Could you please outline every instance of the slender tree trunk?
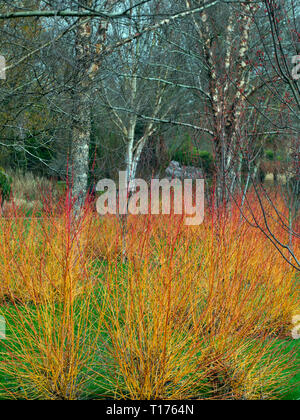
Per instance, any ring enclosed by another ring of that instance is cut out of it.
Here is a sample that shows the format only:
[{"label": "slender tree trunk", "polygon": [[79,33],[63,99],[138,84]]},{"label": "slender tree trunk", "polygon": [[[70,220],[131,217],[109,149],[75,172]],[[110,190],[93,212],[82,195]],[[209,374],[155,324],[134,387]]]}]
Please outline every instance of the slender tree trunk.
[{"label": "slender tree trunk", "polygon": [[[76,73],[73,106],[72,152],[73,185],[72,192],[73,198],[76,198],[75,207],[75,213],[78,213],[82,207],[87,193],[89,169],[89,154],[91,134],[91,112],[92,92],[94,80],[101,64],[101,55],[106,38],[108,23],[107,21],[100,21],[98,25],[97,32],[94,36],[96,45],[92,45],[92,33],[91,20],[82,17],[81,24],[77,27],[75,50],[76,48],[76,58],[75,65]],[[92,7],[92,0],[81,0],[79,10],[86,10],[85,8]]]},{"label": "slender tree trunk", "polygon": [[86,97],[86,93],[78,93],[74,105],[75,109],[77,109],[77,114],[74,118],[73,131],[72,135],[73,139],[72,150],[73,176],[73,196],[76,200],[75,209],[79,211],[84,202],[86,196],[88,183],[89,163],[89,152],[91,128],[90,109],[89,97]]},{"label": "slender tree trunk", "polygon": [[[243,94],[246,90],[248,82],[246,56],[249,46],[249,38],[252,22],[252,15],[255,11],[255,6],[251,7],[247,4],[241,4],[242,16],[241,20],[237,22],[235,9],[232,10],[227,23],[225,33],[225,54],[224,67],[220,69],[218,65],[218,58],[215,54],[218,50],[218,44],[213,21],[205,10],[202,14],[202,25],[195,23],[199,35],[203,42],[204,54],[208,69],[209,85],[209,93],[213,117],[213,130],[215,134],[214,146],[215,158],[215,177],[216,182],[215,201],[216,207],[227,205],[230,209],[231,196],[235,193],[239,178],[239,156],[242,145],[244,133],[242,120],[244,115],[245,95]],[[235,44],[234,34],[237,28],[241,31],[241,35]],[[221,84],[220,80],[224,79],[224,74],[226,78],[225,82]]]},{"label": "slender tree trunk", "polygon": [[[75,64],[76,68],[75,89],[73,99],[73,118],[72,141],[72,179],[73,177],[72,196],[76,199],[75,208],[75,212],[78,212],[82,206],[87,192],[89,165],[89,151],[91,130],[90,85],[90,79],[88,74],[91,64],[91,28],[89,20],[83,19],[81,23],[77,28],[75,50],[76,50],[76,59]],[[83,0],[81,3],[83,7],[89,7],[90,0]],[[79,5],[79,10],[83,9]]]}]

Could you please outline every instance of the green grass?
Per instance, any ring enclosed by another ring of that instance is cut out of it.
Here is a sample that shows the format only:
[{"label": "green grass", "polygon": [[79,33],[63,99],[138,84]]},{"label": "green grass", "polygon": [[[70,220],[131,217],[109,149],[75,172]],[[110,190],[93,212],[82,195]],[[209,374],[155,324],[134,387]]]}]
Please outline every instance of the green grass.
[{"label": "green grass", "polygon": [[[6,337],[9,339],[11,332],[11,328],[13,328],[13,324],[12,320],[21,313],[24,317],[28,316],[28,311],[30,311],[30,320],[36,327],[39,325],[35,317],[37,313],[34,305],[26,305],[26,308],[19,305],[17,310],[12,304],[7,304],[9,305],[0,306],[0,315],[6,319],[7,325],[12,326],[6,328]],[[100,375],[104,377],[104,371],[100,371],[101,367],[101,363],[98,363],[97,379],[92,380],[88,382],[84,390],[84,399],[95,399],[101,395],[106,394],[108,385],[104,379],[99,380]],[[0,400],[7,399],[3,390],[9,384],[11,392],[17,392],[18,385],[14,378],[9,378],[0,371]],[[5,340],[0,340],[0,363],[5,362],[5,356],[7,352],[5,345]],[[95,307],[92,307],[90,313],[90,320],[96,321],[97,313]],[[61,305],[57,304],[55,308],[55,312],[57,311],[56,317],[61,316],[62,310]],[[101,352],[101,341],[105,341],[107,334],[103,333],[99,345],[99,355]],[[21,347],[14,343],[12,347],[18,352]],[[76,303],[80,306],[80,300]],[[20,334],[18,334],[18,338],[22,338]],[[75,308],[75,312],[80,313],[78,311]]]},{"label": "green grass", "polygon": [[[295,377],[291,380],[290,384],[291,389],[285,397],[284,400],[300,400],[300,372],[298,372]],[[296,350],[299,358],[300,358],[300,340],[295,340],[288,345],[287,351]]]},{"label": "green grass", "polygon": [[[91,380],[86,387],[84,395],[86,399],[96,399],[102,395],[106,395],[111,398],[114,396],[107,393],[106,389],[110,387],[103,377],[101,380]],[[284,400],[300,400],[300,371],[291,381],[289,384],[290,391],[284,396]],[[16,314],[16,309],[11,305],[6,305],[1,307],[0,308],[0,315],[4,316],[8,322],[10,318]],[[300,357],[300,340],[292,341],[287,345],[287,340],[282,340],[282,343],[286,349],[286,351],[296,351]],[[5,375],[0,373],[0,390],[7,386],[8,380],[11,384],[11,377],[10,381]],[[6,350],[4,345],[4,341],[0,340],[0,362],[4,362]],[[107,333],[103,333],[101,340],[103,342],[107,341],[108,337]],[[91,317],[95,317],[97,313],[92,310]],[[17,384],[15,384],[11,391],[17,390]],[[4,395],[0,393],[0,399],[5,399]],[[101,345],[99,342],[99,355],[101,352]],[[98,372],[105,376],[104,367],[102,372]],[[7,330],[7,336],[9,337],[11,331]],[[32,314],[34,314],[34,306],[32,309]]]}]

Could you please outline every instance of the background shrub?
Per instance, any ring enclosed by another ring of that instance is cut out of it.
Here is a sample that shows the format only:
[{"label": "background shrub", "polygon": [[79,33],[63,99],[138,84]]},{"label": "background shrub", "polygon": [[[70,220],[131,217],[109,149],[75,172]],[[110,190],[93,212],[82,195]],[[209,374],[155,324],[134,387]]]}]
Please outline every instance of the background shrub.
[{"label": "background shrub", "polygon": [[1,206],[3,205],[4,201],[9,199],[11,194],[12,183],[12,179],[6,174],[3,168],[0,168],[0,202]]}]

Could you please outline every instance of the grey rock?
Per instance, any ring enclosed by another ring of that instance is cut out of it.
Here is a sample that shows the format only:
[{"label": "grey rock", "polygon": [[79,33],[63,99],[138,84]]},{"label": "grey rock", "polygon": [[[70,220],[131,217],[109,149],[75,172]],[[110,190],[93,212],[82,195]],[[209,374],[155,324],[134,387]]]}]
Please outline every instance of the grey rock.
[{"label": "grey rock", "polygon": [[197,179],[201,179],[203,178],[203,174],[201,169],[196,167],[190,166],[181,166],[179,162],[175,161],[171,161],[168,167],[165,172],[167,178],[171,180],[174,179],[190,179],[194,180]]}]

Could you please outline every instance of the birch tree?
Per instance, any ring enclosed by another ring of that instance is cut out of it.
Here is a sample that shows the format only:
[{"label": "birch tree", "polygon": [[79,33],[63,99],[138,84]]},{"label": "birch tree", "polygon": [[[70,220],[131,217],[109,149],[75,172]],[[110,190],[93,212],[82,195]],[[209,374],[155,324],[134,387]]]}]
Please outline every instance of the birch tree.
[{"label": "birch tree", "polygon": [[[192,17],[194,28],[199,38],[199,44],[203,52],[203,65],[207,71],[208,82],[206,94],[208,99],[207,104],[212,112],[212,130],[214,134],[214,139],[213,143],[216,163],[216,193],[217,205],[228,202],[230,196],[234,193],[240,177],[240,153],[245,133],[243,120],[245,112],[246,93],[249,88],[249,66],[247,66],[247,57],[250,48],[249,41],[254,17],[257,10],[257,3],[249,1],[231,6],[220,6],[221,16],[204,11],[200,19],[195,16]],[[186,7],[191,8],[196,4],[190,0],[186,0]]]},{"label": "birch tree", "polygon": [[[170,25],[175,21],[196,13],[200,13],[218,3],[218,0],[202,2],[199,7],[192,10],[183,9],[160,20],[156,19],[150,24],[142,25],[139,32],[130,32],[129,36],[122,37],[118,43],[104,46],[109,24],[130,22],[132,18],[132,12],[138,7],[147,3],[155,3],[150,0],[141,0],[124,7],[124,2],[109,0],[83,0],[79,2],[74,0],[67,1],[51,0],[38,5],[34,2],[28,1],[17,4],[7,0],[5,6],[0,12],[0,20],[3,21],[34,18],[39,19],[54,19],[55,22],[60,21],[65,23],[64,29],[58,38],[63,36],[68,32],[75,29],[75,59],[78,72],[77,85],[73,93],[72,151],[73,169],[73,195],[78,198],[77,203],[78,208],[82,205],[83,199],[86,192],[88,172],[88,154],[90,138],[90,108],[89,104],[91,97],[93,84],[100,69],[104,54],[108,54],[120,47],[130,43],[147,33],[153,33],[162,27]],[[44,49],[54,44],[55,40],[51,40],[30,51],[23,57],[15,63],[8,65],[7,70],[18,65],[29,57],[37,54]],[[156,16],[156,12],[151,11],[149,16]],[[136,162],[133,158],[133,170]],[[140,143],[142,149],[143,140]]]},{"label": "birch tree", "polygon": [[[157,32],[137,39],[114,54],[108,61],[110,76],[103,85],[102,96],[103,103],[111,112],[112,120],[123,140],[126,149],[124,162],[127,175],[128,183],[134,191],[134,181],[137,171],[142,152],[149,139],[156,134],[160,126],[160,122],[165,119],[171,118],[179,94],[173,85],[169,86],[161,81],[169,79],[170,73],[169,56],[165,51]],[[129,27],[129,37],[134,31],[140,29]],[[141,13],[142,9],[135,11]]]}]

